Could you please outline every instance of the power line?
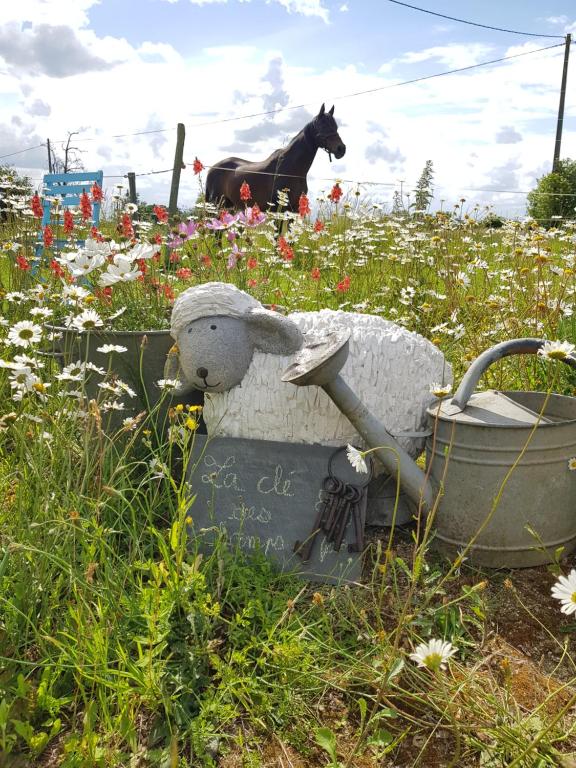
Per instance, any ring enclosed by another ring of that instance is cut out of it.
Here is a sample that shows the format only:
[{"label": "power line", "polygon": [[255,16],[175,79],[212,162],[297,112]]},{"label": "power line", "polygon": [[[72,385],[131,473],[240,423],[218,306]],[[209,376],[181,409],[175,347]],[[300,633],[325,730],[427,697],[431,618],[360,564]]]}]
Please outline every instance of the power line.
[{"label": "power line", "polygon": [[47,146],[43,142],[43,144],[36,145],[28,148],[17,151],[7,154],[0,156],[0,159],[2,159],[20,154],[36,149]]},{"label": "power line", "polygon": [[[365,90],[330,97],[330,100],[337,101],[416,83],[430,79],[457,73],[514,59],[560,47],[564,44],[560,43],[544,47],[471,65],[413,79]],[[315,101],[301,104],[270,110],[197,123],[193,123],[189,128],[204,127],[249,119],[274,115],[315,105]],[[93,137],[75,140],[76,142],[85,141],[93,141],[106,138],[118,138],[159,133],[177,130],[173,128],[166,128],[106,136]]]},{"label": "power line", "polygon": [[538,33],[526,32],[493,26],[462,19],[426,9],[422,8],[397,0],[388,0],[389,2],[428,14],[453,21],[486,29],[525,36],[555,38],[564,38],[564,36],[558,35],[540,34]]},{"label": "power line", "polygon": [[[565,46],[562,42],[544,47],[470,65],[403,81],[360,91],[330,97],[332,101],[337,101],[378,92],[466,71],[507,61]],[[259,117],[268,116],[311,106],[312,102],[270,110],[200,123],[195,123],[190,126],[192,128],[210,126]],[[108,138],[119,138],[167,132],[175,130],[174,128],[167,128],[112,135]],[[2,159],[46,146],[44,143],[21,150],[0,157]],[[108,137],[104,136],[90,137],[83,139],[76,139],[75,142],[86,141],[93,141]],[[167,171],[155,171],[149,173],[161,173]]]},{"label": "power line", "polygon": [[[514,59],[564,46],[563,42],[540,48],[474,64],[408,80],[342,95],[331,96],[329,101],[337,101],[381,91],[416,83],[431,79],[453,74]],[[252,118],[271,115],[311,106],[312,102],[267,111],[200,123],[194,123],[190,127],[202,127]]]}]

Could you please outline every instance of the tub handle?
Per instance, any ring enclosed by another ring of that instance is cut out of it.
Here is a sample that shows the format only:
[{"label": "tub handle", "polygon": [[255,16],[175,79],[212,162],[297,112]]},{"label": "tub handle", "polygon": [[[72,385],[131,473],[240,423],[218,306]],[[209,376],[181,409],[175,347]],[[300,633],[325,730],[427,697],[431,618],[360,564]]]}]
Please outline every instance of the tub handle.
[{"label": "tub handle", "polygon": [[[464,410],[481,377],[491,364],[505,357],[518,354],[537,354],[547,340],[532,338],[519,338],[500,343],[483,352],[470,366],[463,378],[452,400],[452,404]],[[561,361],[576,369],[576,357],[569,355]]]}]

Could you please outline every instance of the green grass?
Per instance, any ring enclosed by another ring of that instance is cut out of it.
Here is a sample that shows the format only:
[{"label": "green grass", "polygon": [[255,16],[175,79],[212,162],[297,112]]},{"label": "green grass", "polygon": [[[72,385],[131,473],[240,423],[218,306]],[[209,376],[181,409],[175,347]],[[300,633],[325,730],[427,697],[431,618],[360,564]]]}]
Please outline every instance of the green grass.
[{"label": "green grass", "polygon": [[[202,555],[186,534],[186,518],[195,511],[181,471],[195,439],[184,414],[173,411],[170,436],[155,433],[152,413],[132,429],[103,430],[100,405],[75,402],[67,394],[73,386],[53,378],[58,370],[50,358],[40,357],[39,378],[47,386],[13,401],[8,371],[2,369],[0,424],[0,766],[168,766],[367,765],[551,766],[576,748],[571,709],[575,702],[574,625],[548,595],[559,566],[511,575],[513,582],[435,557],[426,540],[416,545],[409,533],[372,541],[362,585],[351,587],[314,586],[276,571],[264,557],[250,557],[219,544],[210,556]],[[227,268],[231,243],[219,245],[211,233],[201,234],[180,250],[179,261],[159,263],[158,275],[176,291],[194,282],[224,278],[252,291],[261,301],[294,310],[327,307],[380,314],[434,339],[452,363],[456,381],[478,353],[499,340],[526,335],[576,341],[573,315],[576,245],[573,227],[547,231],[511,221],[498,231],[484,227],[480,213],[388,218],[352,196],[346,206],[320,206],[325,230],[314,234],[311,223],[297,222],[288,238],[295,258],[284,261],[268,227],[240,231],[236,243],[244,254],[233,269]],[[55,276],[16,268],[14,241],[29,258],[33,223],[22,217],[2,230],[2,359],[11,360],[18,351],[5,337],[15,321],[28,318],[33,299],[10,301],[5,294],[32,289],[40,281],[46,291],[60,289]],[[492,367],[484,383],[502,388],[548,389],[574,394],[574,376],[566,367],[531,358],[514,358]],[[407,656],[419,642],[434,636],[448,640],[459,650],[442,674],[418,668]],[[529,627],[521,650],[512,635],[512,616]],[[145,288],[138,296],[127,292],[114,301],[133,301],[146,308]],[[531,694],[517,669],[539,683]],[[193,272],[185,281],[174,274],[183,265]],[[58,310],[58,299],[46,297],[45,305]],[[114,220],[101,227],[112,235]]]}]

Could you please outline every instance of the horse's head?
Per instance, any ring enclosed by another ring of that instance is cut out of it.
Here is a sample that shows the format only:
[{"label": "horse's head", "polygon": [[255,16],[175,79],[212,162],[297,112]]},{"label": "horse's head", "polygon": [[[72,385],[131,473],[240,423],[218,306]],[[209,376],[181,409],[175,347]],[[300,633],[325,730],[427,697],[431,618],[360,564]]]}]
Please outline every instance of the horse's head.
[{"label": "horse's head", "polygon": [[339,135],[336,122],[333,116],[334,110],[334,105],[329,111],[325,112],[325,106],[323,103],[318,114],[312,122],[315,137],[318,147],[327,151],[330,155],[332,154],[338,159],[342,158],[346,151],[346,147]]}]

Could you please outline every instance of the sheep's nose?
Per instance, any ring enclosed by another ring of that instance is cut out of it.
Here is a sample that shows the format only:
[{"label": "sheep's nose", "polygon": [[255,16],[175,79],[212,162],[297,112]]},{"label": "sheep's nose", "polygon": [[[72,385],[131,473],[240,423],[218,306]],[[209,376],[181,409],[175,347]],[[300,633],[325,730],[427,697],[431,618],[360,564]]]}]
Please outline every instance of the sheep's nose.
[{"label": "sheep's nose", "polygon": [[207,369],[203,367],[199,367],[196,371],[198,377],[205,379],[208,377],[208,373]]}]

